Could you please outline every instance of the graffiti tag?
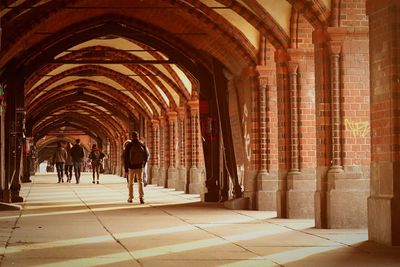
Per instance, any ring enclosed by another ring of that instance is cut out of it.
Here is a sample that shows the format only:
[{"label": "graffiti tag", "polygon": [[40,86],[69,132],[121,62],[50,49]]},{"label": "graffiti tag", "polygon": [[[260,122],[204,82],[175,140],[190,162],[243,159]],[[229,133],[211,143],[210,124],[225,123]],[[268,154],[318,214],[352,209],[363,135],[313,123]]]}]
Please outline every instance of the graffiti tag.
[{"label": "graffiti tag", "polygon": [[345,126],[347,130],[350,130],[355,138],[359,137],[363,137],[363,138],[368,136],[370,132],[370,126],[368,121],[358,122],[351,121],[350,119],[345,119]]}]

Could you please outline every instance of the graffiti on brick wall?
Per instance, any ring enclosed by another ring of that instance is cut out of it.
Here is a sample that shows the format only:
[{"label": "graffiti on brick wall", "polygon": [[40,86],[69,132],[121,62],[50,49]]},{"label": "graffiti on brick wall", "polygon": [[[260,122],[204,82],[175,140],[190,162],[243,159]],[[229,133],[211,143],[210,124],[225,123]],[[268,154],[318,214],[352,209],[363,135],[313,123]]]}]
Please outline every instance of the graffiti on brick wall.
[{"label": "graffiti on brick wall", "polygon": [[346,118],[345,120],[345,124],[346,130],[350,130],[355,138],[361,137],[363,138],[369,136],[370,132],[370,125],[368,121],[356,122]]},{"label": "graffiti on brick wall", "polygon": [[247,106],[246,104],[244,105],[242,122],[244,129],[244,143],[246,156],[248,161],[252,160],[251,159],[251,141],[250,134],[248,130],[247,124],[248,114]]}]

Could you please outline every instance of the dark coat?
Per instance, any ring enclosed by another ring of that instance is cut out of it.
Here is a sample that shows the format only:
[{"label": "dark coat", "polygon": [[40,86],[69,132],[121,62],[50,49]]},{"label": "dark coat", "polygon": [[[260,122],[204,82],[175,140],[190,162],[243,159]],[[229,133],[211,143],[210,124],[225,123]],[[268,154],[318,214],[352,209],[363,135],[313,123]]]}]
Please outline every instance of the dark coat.
[{"label": "dark coat", "polygon": [[71,153],[72,161],[75,162],[83,162],[84,160],[84,151],[82,147],[78,144],[74,144],[72,148],[71,149]]}]

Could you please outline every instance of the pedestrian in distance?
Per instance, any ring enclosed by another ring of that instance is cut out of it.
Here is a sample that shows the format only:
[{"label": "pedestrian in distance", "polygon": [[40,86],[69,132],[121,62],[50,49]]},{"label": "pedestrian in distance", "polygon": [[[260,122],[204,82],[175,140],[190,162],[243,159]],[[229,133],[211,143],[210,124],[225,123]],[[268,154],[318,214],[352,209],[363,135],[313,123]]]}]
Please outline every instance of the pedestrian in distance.
[{"label": "pedestrian in distance", "polygon": [[62,146],[60,142],[59,143],[58,141],[56,150],[54,151],[53,158],[53,162],[56,166],[58,178],[58,183],[63,182],[64,182],[63,177],[63,171],[65,162],[67,157],[67,153],[65,149]]},{"label": "pedestrian in distance", "polygon": [[74,170],[76,181],[76,182],[78,185],[80,181],[81,171],[81,164],[83,163],[84,159],[84,151],[81,145],[80,144],[80,139],[76,139],[75,142],[74,146],[71,149],[71,154]]},{"label": "pedestrian in distance", "polygon": [[66,147],[67,157],[65,163],[65,173],[67,177],[67,183],[70,183],[72,178],[72,171],[73,165],[71,153],[71,147],[72,147],[71,143],[68,142]]},{"label": "pedestrian in distance", "polygon": [[97,184],[99,184],[99,180],[100,170],[102,163],[102,161],[105,156],[105,154],[101,152],[98,148],[96,144],[92,144],[92,149],[89,155],[89,159],[91,162],[92,169],[93,173],[93,180],[92,182],[94,185],[95,181],[95,177],[97,174]]},{"label": "pedestrian in distance", "polygon": [[143,170],[147,162],[148,158],[148,151],[146,147],[143,143],[139,141],[139,135],[136,131],[132,133],[132,138],[131,142],[127,144],[125,151],[124,161],[125,175],[128,175],[128,186],[129,192],[128,203],[132,203],[134,198],[133,193],[133,186],[135,177],[137,179],[139,196],[140,203],[144,204],[143,174]]}]

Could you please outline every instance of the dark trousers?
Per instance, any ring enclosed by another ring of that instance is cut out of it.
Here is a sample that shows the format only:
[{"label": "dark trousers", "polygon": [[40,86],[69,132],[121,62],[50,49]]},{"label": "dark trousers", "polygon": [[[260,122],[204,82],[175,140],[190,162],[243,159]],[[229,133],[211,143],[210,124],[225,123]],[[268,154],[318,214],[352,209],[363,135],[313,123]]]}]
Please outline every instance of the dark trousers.
[{"label": "dark trousers", "polygon": [[97,181],[99,180],[99,176],[100,168],[101,165],[100,164],[98,165],[94,164],[92,165],[93,175],[93,181],[95,181],[95,177],[97,173]]},{"label": "dark trousers", "polygon": [[72,178],[72,171],[73,165],[65,165],[65,172],[68,179],[71,180]]},{"label": "dark trousers", "polygon": [[56,165],[55,163],[57,171],[58,179],[59,182],[63,179],[64,171],[63,172],[64,167],[64,163],[60,162],[56,162]]},{"label": "dark trousers", "polygon": [[74,171],[77,184],[79,182],[81,174],[81,162],[73,162]]}]

